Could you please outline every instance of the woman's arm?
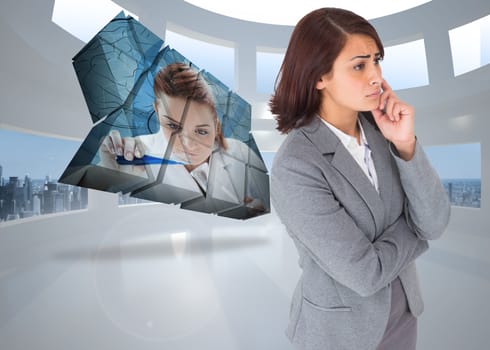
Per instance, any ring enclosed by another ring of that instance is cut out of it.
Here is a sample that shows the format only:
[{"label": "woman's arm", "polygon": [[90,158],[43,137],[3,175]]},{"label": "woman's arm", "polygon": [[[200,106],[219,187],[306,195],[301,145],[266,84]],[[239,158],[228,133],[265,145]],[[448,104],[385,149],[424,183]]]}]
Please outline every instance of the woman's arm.
[{"label": "woman's arm", "polygon": [[[317,151],[312,147],[305,147],[301,141],[289,146],[286,152],[279,152],[275,157],[271,178],[271,197],[275,208],[280,218],[295,241],[301,245],[322,269],[334,279],[363,296],[372,295],[387,285],[408,265],[428,248],[427,242],[418,238],[409,227],[403,214],[372,243],[334,196],[317,163],[313,162],[314,157],[304,157],[306,153]],[[322,161],[321,154],[315,162]]]},{"label": "woman's arm", "polygon": [[414,132],[414,111],[413,107],[398,99],[385,80],[382,84],[383,93],[380,98],[380,103],[378,109],[372,111],[373,116],[384,137],[391,142],[391,151],[398,167],[402,186],[406,195],[405,211],[409,225],[418,236],[423,239],[435,239],[441,236],[448,223],[450,214],[450,205],[448,197],[437,174],[430,164],[422,148],[416,139]]},{"label": "woman's arm", "polygon": [[442,234],[447,226],[450,216],[450,203],[449,198],[443,187],[439,177],[427,158],[420,144],[417,141],[412,160],[406,161],[397,156],[397,151],[391,147],[391,151],[399,170],[401,183],[406,196],[405,207],[405,212],[408,224],[420,239],[430,240],[439,238]]}]

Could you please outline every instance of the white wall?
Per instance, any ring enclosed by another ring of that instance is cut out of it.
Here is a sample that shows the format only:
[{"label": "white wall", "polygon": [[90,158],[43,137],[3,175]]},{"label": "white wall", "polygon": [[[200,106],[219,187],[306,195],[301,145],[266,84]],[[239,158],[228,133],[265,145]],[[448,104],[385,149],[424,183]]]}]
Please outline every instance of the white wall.
[{"label": "white wall", "polygon": [[[104,237],[110,234],[114,244],[118,239],[115,227],[121,228],[120,239],[137,238],[135,231],[151,238],[158,226],[163,234],[182,230],[191,232],[198,251],[209,255],[206,264],[229,264],[229,270],[220,274],[217,290],[224,303],[214,320],[219,320],[214,329],[206,322],[208,334],[203,348],[226,344],[228,348],[285,349],[289,346],[281,333],[287,318],[289,298],[298,274],[295,251],[274,214],[247,222],[237,222],[163,206],[117,208],[115,196],[91,191],[90,206],[87,212],[34,219],[14,224],[0,224],[0,316],[0,347],[26,349],[35,340],[39,348],[49,348],[56,338],[51,328],[35,318],[43,316],[69,335],[61,342],[67,346],[79,326],[67,320],[82,315],[84,331],[78,330],[96,347],[114,342],[121,347],[163,348],[196,348],[203,340],[202,335],[155,341],[146,340],[123,329],[109,326],[96,304],[85,305],[87,310],[77,307],[77,292],[84,301],[94,289],[82,283],[73,284],[79,272],[86,283],[90,283],[94,265],[91,257],[96,254]],[[430,86],[399,91],[399,96],[413,104],[417,111],[416,133],[424,145],[441,145],[454,143],[481,142],[482,162],[482,209],[453,208],[451,221],[447,232],[418,263],[426,302],[426,311],[420,320],[419,349],[483,349],[489,342],[490,303],[486,300],[490,292],[489,226],[490,208],[490,143],[487,138],[490,124],[486,114],[490,92],[490,65],[454,78],[447,31],[490,13],[488,1],[434,0],[430,3],[402,13],[373,21],[387,46],[422,37],[426,40]],[[0,6],[0,41],[2,48],[0,71],[1,110],[0,127],[33,131],[43,134],[82,140],[90,130],[91,124],[71,63],[71,58],[84,44],[50,22],[53,0],[6,0]],[[255,92],[255,47],[285,48],[291,31],[291,27],[247,23],[204,12],[180,0],[154,1],[119,0],[118,4],[139,15],[141,22],[163,37],[167,25],[236,43],[238,92],[253,103],[264,103],[268,97]],[[273,120],[253,120],[253,129],[262,132],[256,138],[260,148],[268,151],[276,149],[283,139],[274,130]],[[223,249],[207,249],[213,235],[227,233],[238,235],[236,243],[217,243]],[[49,320],[48,307],[58,297],[65,300],[66,314],[56,311]],[[243,324],[236,315],[245,314],[250,311]],[[260,301],[258,311],[255,305],[262,294],[268,302]],[[218,251],[230,251],[226,261]],[[234,271],[251,282],[247,286]],[[30,320],[26,328],[16,320]],[[98,315],[94,325],[90,325],[91,315]],[[35,325],[46,333],[35,333]],[[122,227],[117,225],[121,220],[128,225]],[[187,257],[193,262],[196,254]]]}]

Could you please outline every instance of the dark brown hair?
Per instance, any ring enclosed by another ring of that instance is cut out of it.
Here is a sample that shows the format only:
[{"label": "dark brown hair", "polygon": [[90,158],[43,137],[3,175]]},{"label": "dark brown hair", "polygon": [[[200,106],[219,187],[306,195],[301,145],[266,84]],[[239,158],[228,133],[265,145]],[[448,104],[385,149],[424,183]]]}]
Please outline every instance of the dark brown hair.
[{"label": "dark brown hair", "polygon": [[201,74],[190,67],[191,66],[178,62],[167,65],[156,74],[153,87],[155,98],[158,98],[161,93],[171,97],[182,97],[209,106],[214,115],[214,119],[216,126],[216,140],[221,148],[228,149],[225,141],[217,115],[214,99],[211,91],[206,81],[202,78]]},{"label": "dark brown hair", "polygon": [[377,45],[382,58],[384,54],[384,49],[378,34],[372,25],[362,17],[350,11],[336,8],[322,8],[311,12],[300,20],[293,31],[276,83],[275,91],[270,101],[269,106],[277,121],[277,130],[284,133],[309,123],[318,111],[321,103],[321,93],[316,89],[316,85],[322,76],[331,72],[334,62],[346,43],[349,34],[363,34],[372,38]]}]

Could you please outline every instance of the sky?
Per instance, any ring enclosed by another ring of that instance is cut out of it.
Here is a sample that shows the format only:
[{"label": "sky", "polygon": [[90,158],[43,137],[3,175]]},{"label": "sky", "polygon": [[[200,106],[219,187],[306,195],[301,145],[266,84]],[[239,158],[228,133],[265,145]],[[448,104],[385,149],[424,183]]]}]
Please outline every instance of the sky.
[{"label": "sky", "polygon": [[479,143],[473,143],[469,144],[424,147],[425,150],[432,164],[438,173],[441,179],[481,179],[481,148]]},{"label": "sky", "polygon": [[[16,176],[23,178],[27,173],[33,179],[44,179],[47,175],[52,179],[58,179],[79,148],[81,142],[59,139],[51,137],[34,135],[0,128],[0,165],[3,169],[2,177],[6,179],[11,176]],[[426,147],[425,150],[437,172],[442,179],[456,179],[481,178],[481,152],[479,143]],[[270,170],[274,152],[264,152],[263,157],[268,169]]]},{"label": "sky", "polygon": [[0,129],[0,166],[2,166],[2,177],[6,179],[11,176],[16,176],[22,178],[27,174],[33,179],[43,179],[48,175],[52,179],[58,179],[80,146],[81,142],[67,140],[44,136],[40,136],[14,131],[4,129]]}]

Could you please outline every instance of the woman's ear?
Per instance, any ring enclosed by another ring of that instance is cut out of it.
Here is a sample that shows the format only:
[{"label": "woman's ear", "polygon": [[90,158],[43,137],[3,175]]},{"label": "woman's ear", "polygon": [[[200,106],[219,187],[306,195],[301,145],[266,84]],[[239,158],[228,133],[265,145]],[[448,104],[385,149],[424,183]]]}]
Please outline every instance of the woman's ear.
[{"label": "woman's ear", "polygon": [[316,86],[315,86],[317,90],[322,90],[326,88],[327,84],[327,75],[325,74],[326,75],[322,75],[318,81],[317,80]]}]

